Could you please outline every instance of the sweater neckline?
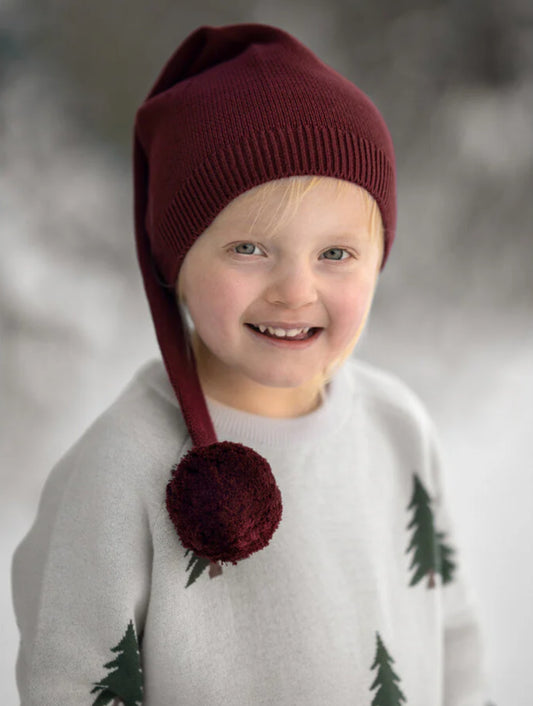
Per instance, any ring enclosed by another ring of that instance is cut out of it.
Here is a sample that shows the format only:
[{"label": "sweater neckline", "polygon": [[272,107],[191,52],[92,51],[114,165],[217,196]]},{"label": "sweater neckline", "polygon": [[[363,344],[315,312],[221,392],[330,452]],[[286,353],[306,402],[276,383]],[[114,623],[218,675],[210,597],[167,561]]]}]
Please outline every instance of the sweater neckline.
[{"label": "sweater neckline", "polygon": [[[349,401],[354,378],[348,374],[346,362],[335,374],[326,386],[321,405],[308,414],[292,418],[273,418],[247,412],[228,406],[206,396],[206,402],[219,441],[234,441],[253,445],[285,447],[300,443],[309,443],[310,439],[325,438],[343,426],[350,409]],[[153,361],[147,366],[152,385],[163,397],[175,407],[180,408],[162,360],[158,359]]]}]

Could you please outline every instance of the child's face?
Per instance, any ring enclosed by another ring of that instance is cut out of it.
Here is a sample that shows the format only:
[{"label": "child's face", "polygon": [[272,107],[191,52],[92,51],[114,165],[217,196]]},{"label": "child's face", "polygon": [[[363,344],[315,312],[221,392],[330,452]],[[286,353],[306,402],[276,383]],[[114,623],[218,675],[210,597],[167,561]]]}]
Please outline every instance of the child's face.
[{"label": "child's face", "polygon": [[[248,395],[255,389],[259,395],[262,387],[301,390],[338,358],[361,331],[373,297],[382,253],[381,235],[371,233],[368,201],[362,198],[360,188],[349,183],[337,195],[334,179],[324,179],[302,199],[293,218],[273,236],[268,231],[286,185],[282,184],[261,201],[261,185],[240,196],[228,205],[192,246],[181,268],[180,287],[196,329],[200,378],[204,372],[215,388],[227,387],[236,398],[241,393]],[[309,333],[292,335],[292,340],[258,330],[265,326],[288,330],[310,328]]]}]

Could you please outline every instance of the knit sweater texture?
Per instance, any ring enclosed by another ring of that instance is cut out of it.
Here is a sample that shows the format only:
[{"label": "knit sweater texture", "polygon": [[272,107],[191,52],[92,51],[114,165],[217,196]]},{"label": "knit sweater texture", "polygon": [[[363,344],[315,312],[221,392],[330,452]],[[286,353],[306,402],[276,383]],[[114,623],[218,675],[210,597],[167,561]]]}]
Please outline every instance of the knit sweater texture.
[{"label": "knit sweater texture", "polygon": [[485,700],[479,630],[443,496],[439,451],[432,423],[419,400],[397,379],[351,358],[328,385],[321,407],[293,420],[266,418],[233,409],[207,398],[218,439],[251,445],[269,461],[283,496],[283,519],[268,546],[237,565],[225,564],[221,575],[211,577],[208,563],[184,550],[165,508],[165,491],[172,468],[192,446],[162,361],[152,360],[140,369],[123,392],[59,461],[46,482],[35,523],[16,551],[13,563],[13,602],[22,639],[16,671],[22,706],[99,706],[122,703],[126,706],[354,706],[482,706]]}]

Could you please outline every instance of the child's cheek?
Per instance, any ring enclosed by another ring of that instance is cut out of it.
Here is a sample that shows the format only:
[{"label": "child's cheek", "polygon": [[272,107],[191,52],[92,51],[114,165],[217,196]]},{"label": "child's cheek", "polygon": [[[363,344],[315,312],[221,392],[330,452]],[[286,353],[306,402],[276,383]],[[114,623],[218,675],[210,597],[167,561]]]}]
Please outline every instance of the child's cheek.
[{"label": "child's cheek", "polygon": [[357,333],[363,323],[368,310],[371,304],[375,287],[372,279],[366,279],[359,282],[355,285],[344,291],[344,296],[338,296],[336,302],[337,319],[339,323],[339,327],[347,337],[348,341]]},{"label": "child's cheek", "polygon": [[199,335],[214,352],[221,352],[236,333],[243,310],[244,303],[241,287],[229,278],[220,274],[215,270],[197,278],[189,303],[189,309]]}]

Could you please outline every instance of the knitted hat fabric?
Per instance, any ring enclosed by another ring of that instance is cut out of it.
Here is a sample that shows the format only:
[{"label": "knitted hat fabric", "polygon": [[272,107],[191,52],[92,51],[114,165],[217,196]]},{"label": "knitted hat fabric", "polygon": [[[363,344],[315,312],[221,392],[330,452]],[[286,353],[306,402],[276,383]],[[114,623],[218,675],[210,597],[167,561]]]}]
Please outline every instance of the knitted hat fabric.
[{"label": "knitted hat fabric", "polygon": [[291,35],[271,26],[247,24],[222,27],[202,27],[191,34],[170,58],[137,114],[135,132],[151,167],[145,225],[151,241],[152,251],[167,284],[173,284],[184,256],[197,237],[207,228],[221,210],[241,193],[264,182],[290,176],[312,174],[334,177],[354,182],[369,191],[379,205],[385,229],[385,261],[394,237],[396,212],[394,152],[389,132],[379,112],[369,98],[352,83],[325,64]]},{"label": "knitted hat fabric", "polygon": [[167,491],[167,508],[184,546],[213,561],[237,561],[267,545],[281,518],[281,497],[268,463],[252,450],[239,444],[218,444],[197,373],[194,359],[176,303],[174,290],[181,265],[192,244],[232,200],[251,188],[271,180],[300,175],[318,175],[347,180],[364,188],[375,198],[381,214],[385,235],[383,268],[394,238],[396,221],[395,159],[390,134],[377,108],[361,90],[327,65],[290,34],[269,25],[242,24],[222,27],[202,27],[193,32],[170,57],[136,115],[134,135],[134,199],[137,254],[162,356],[195,448],[175,467]]}]

